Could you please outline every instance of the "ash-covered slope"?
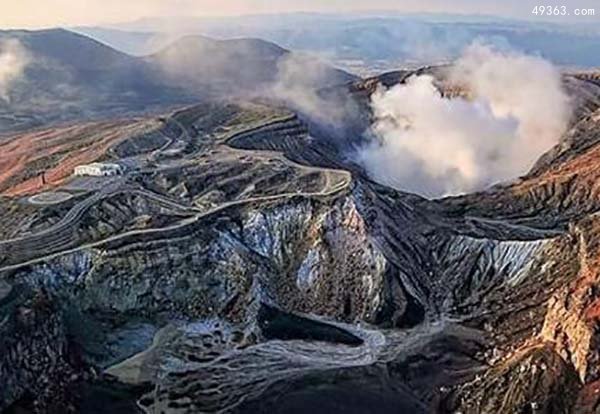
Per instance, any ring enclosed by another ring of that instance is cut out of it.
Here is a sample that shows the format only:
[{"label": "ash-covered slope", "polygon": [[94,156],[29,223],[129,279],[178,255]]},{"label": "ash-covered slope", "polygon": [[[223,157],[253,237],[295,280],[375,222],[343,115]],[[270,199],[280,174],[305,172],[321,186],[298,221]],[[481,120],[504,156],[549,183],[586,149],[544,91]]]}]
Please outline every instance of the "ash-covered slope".
[{"label": "ash-covered slope", "polygon": [[[124,176],[99,182],[63,179],[54,190],[71,194],[69,199],[45,205],[30,203],[29,194],[2,200],[2,211],[12,218],[3,224],[0,246],[0,316],[2,337],[9,338],[10,356],[0,360],[1,407],[31,407],[38,412],[64,411],[101,412],[122,407],[149,413],[342,411],[346,412],[589,413],[597,408],[597,291],[598,247],[596,173],[598,146],[597,91],[584,76],[568,76],[581,103],[571,130],[529,175],[510,185],[460,197],[432,201],[375,184],[339,152],[340,143],[327,141],[311,123],[284,109],[256,103],[212,103],[188,107],[165,116],[158,130],[133,132],[110,142],[101,160],[137,162]],[[52,395],[26,393],[42,365],[47,382],[60,378]],[[40,320],[49,328],[38,332],[26,327]],[[368,88],[355,86],[358,101]]]}]

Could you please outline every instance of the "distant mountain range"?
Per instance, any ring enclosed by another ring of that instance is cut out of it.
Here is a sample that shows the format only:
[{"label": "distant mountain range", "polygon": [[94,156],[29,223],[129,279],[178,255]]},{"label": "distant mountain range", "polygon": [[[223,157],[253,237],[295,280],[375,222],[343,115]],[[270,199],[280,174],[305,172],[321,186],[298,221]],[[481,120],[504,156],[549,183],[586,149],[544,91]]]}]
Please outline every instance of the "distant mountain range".
[{"label": "distant mountain range", "polygon": [[292,60],[299,73],[317,71],[320,76],[307,78],[303,86],[318,88],[354,80],[354,76],[306,57],[296,55],[272,43],[256,39],[217,40],[201,36],[187,36],[176,40],[151,55],[140,57],[131,56],[84,35],[61,29],[36,31],[0,31],[0,42],[9,40],[18,44],[26,61],[23,73],[12,81],[5,98],[0,100],[0,133],[42,125],[47,123],[89,118],[122,116],[130,112],[148,111],[202,100],[241,95],[267,94],[273,86],[290,78],[285,74],[286,62]]},{"label": "distant mountain range", "polygon": [[551,23],[532,23],[502,19],[428,15],[412,16],[291,14],[278,16],[250,16],[213,19],[183,18],[145,19],[115,26],[33,31],[0,31],[0,41],[16,40],[26,52],[28,63],[20,77],[12,80],[7,95],[0,89],[0,134],[58,122],[105,117],[119,117],[134,113],[162,111],[166,108],[216,98],[243,96],[270,96],[277,91],[303,92],[347,83],[357,79],[353,73],[363,76],[409,67],[448,61],[456,57],[466,45],[477,40],[541,55],[564,66],[600,66],[600,29],[589,25],[570,26]]},{"label": "distant mountain range", "polygon": [[107,27],[83,27],[74,29],[127,52],[134,54],[144,54],[157,50],[174,37],[184,34],[200,34],[218,38],[255,37],[271,41],[291,50],[309,52],[324,56],[337,65],[356,72],[373,72],[395,69],[399,66],[427,64],[455,58],[465,46],[476,40],[513,48],[532,54],[539,54],[559,65],[588,67],[600,65],[600,31],[597,25],[583,23],[575,25],[540,22],[530,22],[483,16],[423,15],[402,15],[381,13],[360,15],[297,14],[248,16],[219,18],[149,18]]}]

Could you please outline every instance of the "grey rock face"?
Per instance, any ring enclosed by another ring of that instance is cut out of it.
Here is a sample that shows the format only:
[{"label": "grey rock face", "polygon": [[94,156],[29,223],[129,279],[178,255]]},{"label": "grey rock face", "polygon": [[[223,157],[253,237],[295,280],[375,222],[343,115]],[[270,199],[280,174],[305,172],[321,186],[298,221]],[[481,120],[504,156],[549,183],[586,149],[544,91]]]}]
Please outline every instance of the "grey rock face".
[{"label": "grey rock face", "polygon": [[[192,222],[177,230],[174,235],[139,236],[90,248],[84,248],[16,270],[10,277],[13,283],[23,282],[44,287],[79,304],[85,310],[132,312],[154,315],[165,312],[180,316],[197,317],[219,316],[229,320],[246,320],[247,301],[270,300],[291,311],[310,312],[346,321],[372,320],[380,306],[386,260],[370,241],[363,222],[350,198],[344,197],[338,200],[320,201],[300,198],[262,208],[235,212],[218,220]],[[310,256],[319,255],[320,261],[312,263],[310,286],[297,283],[310,264]]]},{"label": "grey rock face", "polygon": [[70,384],[76,381],[82,372],[75,364],[76,357],[69,348],[69,343],[62,316],[57,306],[42,292],[29,292],[25,291],[15,292],[4,298],[0,304],[0,387],[1,393],[0,410],[6,409],[25,395],[31,396],[34,410],[41,413],[50,412],[73,412],[75,401],[75,395],[68,392]]},{"label": "grey rock face", "polygon": [[[371,242],[362,218],[348,194],[336,198],[320,200],[299,197],[257,208],[235,209],[215,219],[192,222],[166,235],[134,235],[130,238],[78,250],[39,261],[4,274],[11,285],[23,283],[33,287],[45,289],[69,307],[89,315],[121,314],[142,315],[156,325],[165,320],[214,320],[229,327],[214,329],[230,332],[232,345],[215,344],[213,349],[222,351],[256,342],[260,332],[256,325],[256,313],[261,302],[270,303],[289,312],[314,314],[331,321],[374,322],[390,293],[385,281],[388,264],[381,252]],[[181,352],[178,340],[170,338],[164,343],[160,342],[159,355],[164,355],[165,349]],[[242,389],[255,395],[258,391],[250,385],[256,380],[248,378],[249,384]],[[121,346],[133,353],[141,351],[125,342]],[[116,352],[124,357],[122,351],[101,347],[100,353]],[[79,328],[83,337],[89,336],[85,328]],[[85,346],[89,346],[90,338],[82,338]],[[52,366],[45,366],[50,373],[57,369]],[[48,336],[48,342],[55,342],[54,336]],[[200,359],[202,345],[198,350],[196,357]],[[7,371],[12,365],[13,361],[6,364]],[[287,368],[280,375],[285,379]],[[159,372],[171,373],[171,368]],[[188,337],[185,343],[195,342]],[[159,377],[150,376],[152,382]]]}]

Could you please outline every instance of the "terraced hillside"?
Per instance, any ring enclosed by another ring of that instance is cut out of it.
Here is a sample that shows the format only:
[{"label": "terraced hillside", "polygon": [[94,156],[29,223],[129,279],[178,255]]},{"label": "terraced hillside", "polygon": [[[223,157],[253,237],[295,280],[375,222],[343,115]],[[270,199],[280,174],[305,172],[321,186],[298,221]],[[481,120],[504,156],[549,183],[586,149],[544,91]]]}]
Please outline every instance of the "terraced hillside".
[{"label": "terraced hillside", "polygon": [[[0,357],[0,409],[26,409],[36,412],[100,412],[108,410],[150,413],[234,412],[238,413],[307,412],[590,413],[598,409],[598,259],[597,174],[600,93],[587,77],[571,74],[563,78],[577,106],[576,119],[559,145],[544,155],[528,175],[511,184],[459,197],[431,201],[374,183],[340,150],[342,143],[331,140],[302,115],[264,103],[216,102],[184,108],[156,119],[126,121],[116,130],[128,132],[105,142],[93,156],[131,165],[123,176],[97,181],[66,178],[52,183],[52,190],[72,196],[49,204],[32,203],[28,195],[1,198],[2,211],[12,217],[4,222],[0,247],[0,321],[0,332],[8,352]],[[361,107],[374,81],[351,85],[349,95]],[[53,383],[52,393],[26,392],[39,389],[40,365],[44,381]],[[408,73],[387,78],[389,82],[403,81]],[[447,84],[447,98],[461,91]],[[43,322],[45,329],[36,334],[31,327]]]}]

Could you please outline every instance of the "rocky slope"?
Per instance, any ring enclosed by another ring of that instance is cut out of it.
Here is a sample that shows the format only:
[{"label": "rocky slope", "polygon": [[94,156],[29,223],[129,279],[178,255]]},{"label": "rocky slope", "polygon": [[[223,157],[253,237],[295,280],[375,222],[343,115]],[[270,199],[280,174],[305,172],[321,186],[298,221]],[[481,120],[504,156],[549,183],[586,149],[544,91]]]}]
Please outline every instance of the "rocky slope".
[{"label": "rocky slope", "polygon": [[[339,142],[328,141],[301,116],[261,104],[218,103],[190,107],[164,117],[165,139],[158,143],[147,131],[110,142],[105,157],[115,159],[138,157],[140,166],[106,185],[85,188],[68,178],[55,189],[74,196],[52,205],[33,205],[24,197],[2,201],[3,210],[11,214],[0,249],[0,323],[6,351],[0,359],[2,409],[28,409],[37,412],[100,412],[121,407],[147,413],[343,411],[347,412],[588,413],[598,409],[598,273],[600,252],[596,167],[598,155],[598,95],[593,78],[567,74],[565,80],[578,103],[577,117],[562,142],[543,157],[529,174],[513,183],[474,194],[440,200],[428,200],[375,184],[339,152]],[[34,377],[53,383],[50,393],[32,393]],[[371,86],[367,84],[351,86],[358,106]],[[402,81],[405,75],[389,77],[390,82]]]},{"label": "rocky slope", "polygon": [[39,412],[72,412],[77,397],[69,391],[69,386],[84,374],[71,347],[60,308],[43,290],[31,291],[26,286],[20,285],[0,292],[0,311],[3,317],[0,326],[2,355],[0,359],[0,384],[2,391],[2,398],[0,402],[0,410],[6,410],[14,401],[25,400],[32,405],[32,409]]}]

